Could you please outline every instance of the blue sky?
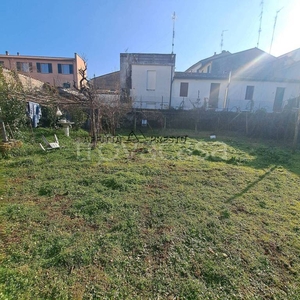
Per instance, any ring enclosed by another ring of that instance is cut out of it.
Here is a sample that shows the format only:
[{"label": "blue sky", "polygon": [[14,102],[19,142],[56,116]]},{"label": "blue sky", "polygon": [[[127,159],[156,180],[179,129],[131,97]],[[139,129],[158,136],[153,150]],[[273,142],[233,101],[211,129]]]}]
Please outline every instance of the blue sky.
[{"label": "blue sky", "polygon": [[[259,19],[261,11],[261,0],[80,0],[2,0],[1,7],[1,46],[0,53],[4,54],[7,50],[11,54],[51,56],[73,57],[75,52],[84,57],[88,63],[88,72],[90,77],[97,76],[119,70],[119,54],[123,52],[160,53],[172,53],[172,13],[176,12],[174,53],[176,54],[176,71],[183,71],[198,61],[221,51],[221,32],[225,30],[223,38],[223,49],[232,52],[237,52],[256,47],[258,39]],[[271,54],[278,56],[300,47],[300,40],[298,31],[300,27],[300,0],[264,0],[264,5],[259,48],[269,53],[276,11],[281,10],[278,14]]]}]

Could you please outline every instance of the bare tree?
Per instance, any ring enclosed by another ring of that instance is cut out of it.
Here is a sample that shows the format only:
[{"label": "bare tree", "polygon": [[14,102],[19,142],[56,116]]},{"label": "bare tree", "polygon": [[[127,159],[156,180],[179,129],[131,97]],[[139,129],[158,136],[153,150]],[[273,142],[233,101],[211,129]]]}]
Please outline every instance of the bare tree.
[{"label": "bare tree", "polygon": [[84,63],[84,68],[79,70],[79,73],[81,77],[79,90],[83,97],[88,103],[88,106],[90,111],[91,131],[91,135],[93,143],[93,149],[97,146],[98,135],[104,131],[113,135],[115,135],[117,127],[119,126],[122,118],[125,114],[131,110],[131,103],[129,100],[121,102],[119,94],[119,87],[116,87],[115,91],[118,91],[110,94],[102,94],[87,77],[87,64],[86,59]]},{"label": "bare tree", "polygon": [[87,63],[85,59],[84,61],[84,68],[79,70],[79,73],[81,77],[79,90],[76,86],[74,81],[74,83],[73,87],[78,90],[81,94],[80,100],[84,100],[88,102],[88,106],[90,111],[89,116],[90,114],[91,128],[91,134],[93,146],[94,149],[96,147],[97,143],[98,135],[97,137],[96,114],[96,94],[95,90],[91,84],[87,77]]},{"label": "bare tree", "polygon": [[99,124],[103,130],[110,134],[115,135],[116,133],[116,129],[121,126],[122,120],[127,113],[132,110],[132,106],[130,102],[121,102],[119,94],[109,95],[105,95],[101,94],[103,95],[99,95],[97,105],[101,112],[101,124]]}]

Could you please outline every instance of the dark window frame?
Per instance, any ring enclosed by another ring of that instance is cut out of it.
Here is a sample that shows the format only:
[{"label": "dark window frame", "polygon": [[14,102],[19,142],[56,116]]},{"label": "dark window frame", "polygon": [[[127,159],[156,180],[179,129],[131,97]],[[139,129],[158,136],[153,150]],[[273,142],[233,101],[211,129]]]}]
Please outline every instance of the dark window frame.
[{"label": "dark window frame", "polygon": [[274,97],[273,108],[273,112],[281,112],[282,110],[283,101],[286,88],[284,87],[276,87],[275,98]]},{"label": "dark window frame", "polygon": [[[56,65],[58,66],[58,72],[59,74],[68,75],[74,74],[74,69],[73,64],[60,64]],[[63,66],[68,66],[69,68],[69,69],[68,73],[64,73],[63,70]]]},{"label": "dark window frame", "polygon": [[179,96],[182,97],[188,97],[188,93],[189,83],[187,82],[181,82],[180,85],[180,91]]},{"label": "dark window frame", "polygon": [[[28,73],[33,71],[32,62],[16,62],[16,68],[18,72]],[[28,65],[28,71],[24,69],[26,68],[24,66],[26,65],[27,68]]]},{"label": "dark window frame", "polygon": [[246,87],[245,100],[253,100],[254,90],[254,86],[248,86]]},{"label": "dark window frame", "polygon": [[[52,63],[36,63],[37,71],[39,73],[45,74],[49,74],[53,73],[52,68]],[[42,65],[48,65],[48,72],[42,72]]]}]

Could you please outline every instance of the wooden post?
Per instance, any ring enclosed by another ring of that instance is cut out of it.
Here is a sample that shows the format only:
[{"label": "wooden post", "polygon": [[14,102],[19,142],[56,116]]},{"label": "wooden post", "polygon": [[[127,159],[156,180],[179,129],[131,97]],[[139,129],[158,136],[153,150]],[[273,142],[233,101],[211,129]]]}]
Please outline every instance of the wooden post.
[{"label": "wooden post", "polygon": [[92,136],[93,140],[92,149],[95,149],[97,145],[97,137],[96,120],[96,114],[94,106],[94,104],[91,100],[92,104],[91,102],[91,126]]},{"label": "wooden post", "polygon": [[195,113],[195,133],[199,132],[198,131],[198,113],[199,109],[197,109]]},{"label": "wooden post", "polygon": [[2,133],[2,141],[4,142],[8,142],[8,138],[6,132],[5,125],[3,121],[0,122],[1,123]]},{"label": "wooden post", "polygon": [[248,127],[248,111],[246,111],[246,135],[248,135],[248,130],[249,132]]},{"label": "wooden post", "polygon": [[136,110],[134,113],[134,132],[136,132],[136,125],[137,121],[136,116]]},{"label": "wooden post", "polygon": [[293,146],[293,151],[294,153],[297,147],[297,144],[299,132],[300,115],[300,108],[297,109],[296,118],[295,129],[294,133]]}]

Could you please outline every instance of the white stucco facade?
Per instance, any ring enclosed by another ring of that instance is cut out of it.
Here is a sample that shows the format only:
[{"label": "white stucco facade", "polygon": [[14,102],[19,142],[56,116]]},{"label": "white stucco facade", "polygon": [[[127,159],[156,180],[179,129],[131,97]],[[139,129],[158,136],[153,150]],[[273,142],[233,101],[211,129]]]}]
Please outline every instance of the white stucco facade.
[{"label": "white stucco facade", "polygon": [[175,72],[175,54],[151,54],[127,53],[121,54],[120,82],[121,92],[130,96],[133,103],[133,107],[143,109],[183,109],[187,110],[197,108],[209,109],[219,111],[225,110],[230,111],[255,111],[262,108],[268,112],[280,112],[290,100],[300,96],[300,79],[298,75],[300,66],[297,62],[286,64],[272,56],[257,48],[253,48],[233,54],[226,51],[201,61],[192,66],[184,72]]},{"label": "white stucco facade", "polygon": [[172,76],[173,69],[172,66],[148,65],[138,65],[132,64],[132,72],[131,76],[132,80],[132,88],[130,92],[133,101],[133,105],[135,108],[156,109],[165,109],[169,107],[170,96]]},{"label": "white stucco facade", "polygon": [[249,110],[251,105],[249,100],[246,100],[245,98],[247,86],[254,86],[253,99],[253,110],[263,109],[269,112],[273,112],[274,104],[277,88],[284,88],[283,97],[281,104],[281,109],[287,104],[288,100],[299,96],[300,88],[300,83],[287,82],[257,81],[241,81],[235,80],[230,83],[228,88],[228,92],[227,105],[228,110]]},{"label": "white stucco facade", "polygon": [[[273,111],[277,88],[283,88],[283,100],[278,102],[282,109],[286,105],[288,100],[299,96],[300,92],[300,83],[296,82],[288,82],[256,81],[231,79],[230,84],[228,79],[219,80],[217,79],[191,79],[185,78],[179,79],[175,78],[173,83],[171,107],[178,109],[191,109],[194,107],[201,107],[206,104],[206,108],[209,109],[210,98],[211,84],[219,84],[218,100],[217,107],[212,107],[217,110],[227,110],[232,111],[247,110],[251,109],[255,111],[259,109],[264,109],[269,112]],[[188,90],[187,97],[180,97],[180,91],[181,83],[188,83]],[[253,87],[253,94],[252,101],[246,97],[247,86]]]},{"label": "white stucco facade", "polygon": [[[219,103],[220,106],[220,99],[224,96],[226,87],[225,81],[221,80],[214,80],[212,81],[208,79],[206,80],[188,79],[174,79],[172,87],[172,96],[171,107],[178,109],[191,109],[195,107],[200,107],[204,105],[204,101],[208,102],[210,94],[210,88],[212,82],[220,84]],[[180,89],[181,83],[188,83],[188,92],[187,97],[180,96]]]}]

